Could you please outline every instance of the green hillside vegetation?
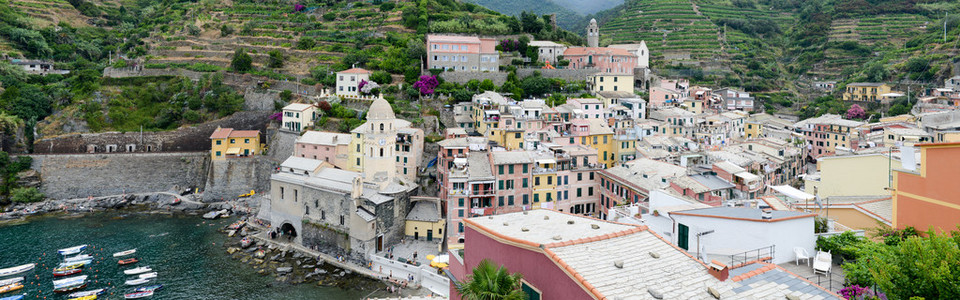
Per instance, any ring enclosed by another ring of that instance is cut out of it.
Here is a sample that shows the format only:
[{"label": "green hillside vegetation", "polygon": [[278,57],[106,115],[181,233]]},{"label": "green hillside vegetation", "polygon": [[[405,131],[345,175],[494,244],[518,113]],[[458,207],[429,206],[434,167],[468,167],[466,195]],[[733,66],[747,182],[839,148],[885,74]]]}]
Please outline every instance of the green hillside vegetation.
[{"label": "green hillside vegetation", "polygon": [[521,12],[530,12],[540,15],[556,14],[556,21],[558,26],[567,30],[579,33],[583,32],[587,21],[586,16],[550,1],[534,0],[469,0],[471,2],[507,15],[519,16]]}]

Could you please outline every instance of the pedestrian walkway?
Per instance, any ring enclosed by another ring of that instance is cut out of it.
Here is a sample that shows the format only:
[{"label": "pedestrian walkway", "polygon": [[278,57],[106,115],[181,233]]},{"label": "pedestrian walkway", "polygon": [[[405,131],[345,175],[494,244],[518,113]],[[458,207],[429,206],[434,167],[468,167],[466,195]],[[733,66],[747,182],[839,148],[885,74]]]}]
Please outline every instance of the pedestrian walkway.
[{"label": "pedestrian walkway", "polygon": [[269,239],[267,235],[269,230],[258,225],[248,222],[248,226],[254,227],[260,232],[250,236],[262,244],[275,245],[280,249],[295,250],[311,257],[315,257],[335,266],[342,269],[349,270],[376,280],[382,280],[381,276],[364,266],[360,266],[346,261],[341,261],[330,255],[290,242],[286,242],[279,239]]}]

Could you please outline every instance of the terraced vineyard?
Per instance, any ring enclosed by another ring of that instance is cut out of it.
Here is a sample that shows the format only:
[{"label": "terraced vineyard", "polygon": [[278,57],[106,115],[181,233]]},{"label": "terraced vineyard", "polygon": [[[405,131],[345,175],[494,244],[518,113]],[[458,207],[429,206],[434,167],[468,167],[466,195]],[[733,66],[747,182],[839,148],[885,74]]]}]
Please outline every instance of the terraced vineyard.
[{"label": "terraced vineyard", "polygon": [[830,37],[830,41],[857,41],[861,43],[872,45],[879,43],[891,43],[895,45],[901,45],[908,40],[924,30],[932,21],[920,15],[904,15],[879,15],[867,18],[851,19],[840,19],[834,20],[831,28]]},{"label": "terraced vineyard", "polygon": [[[10,0],[9,5],[23,13],[27,16],[32,19],[31,22],[41,27],[58,24],[60,22],[65,22],[73,26],[80,26],[87,25],[90,18],[82,15],[66,0]],[[0,3],[0,5],[8,5],[5,3]]]},{"label": "terraced vineyard", "polygon": [[788,26],[795,20],[790,14],[733,7],[728,4],[714,1],[664,0],[632,0],[622,6],[618,16],[602,25],[601,32],[610,43],[633,43],[645,39],[654,58],[678,61],[723,61],[749,48],[746,43],[758,40],[739,31],[719,26],[720,20],[727,19],[745,20],[750,19],[770,20],[782,26]]},{"label": "terraced vineyard", "polygon": [[[192,36],[185,28],[174,33],[152,37],[148,67],[177,66],[195,64],[222,67],[228,67],[234,51],[240,47],[250,51],[255,66],[266,67],[269,51],[280,51],[285,58],[284,68],[276,70],[282,74],[306,75],[312,67],[322,64],[331,64],[339,61],[346,51],[357,47],[356,42],[364,38],[383,37],[388,33],[411,33],[400,24],[402,6],[386,11],[380,11],[380,7],[357,2],[335,9],[324,7],[308,7],[301,13],[294,13],[294,3],[286,1],[262,1],[240,0],[221,4],[205,11],[198,5],[191,9],[198,9],[197,17],[185,22],[201,30]],[[309,49],[297,49],[297,44],[301,37],[311,37],[317,44]],[[226,28],[232,29],[236,33],[222,32]]]}]

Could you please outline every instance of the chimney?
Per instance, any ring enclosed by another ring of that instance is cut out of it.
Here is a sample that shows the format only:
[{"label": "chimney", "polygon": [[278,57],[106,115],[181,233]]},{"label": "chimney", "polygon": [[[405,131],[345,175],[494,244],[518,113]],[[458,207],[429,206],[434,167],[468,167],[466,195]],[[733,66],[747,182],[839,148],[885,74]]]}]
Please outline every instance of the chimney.
[{"label": "chimney", "polygon": [[761,218],[764,220],[771,220],[772,218],[772,211],[768,209],[766,209],[761,212]]},{"label": "chimney", "polygon": [[708,270],[709,274],[721,281],[726,281],[729,277],[729,267],[726,265],[716,260],[712,260],[708,266]]}]

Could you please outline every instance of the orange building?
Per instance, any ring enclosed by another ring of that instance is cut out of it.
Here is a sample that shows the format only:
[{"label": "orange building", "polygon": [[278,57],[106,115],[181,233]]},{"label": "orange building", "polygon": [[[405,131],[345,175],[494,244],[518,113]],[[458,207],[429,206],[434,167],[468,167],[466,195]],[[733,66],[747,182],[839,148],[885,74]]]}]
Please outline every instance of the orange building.
[{"label": "orange building", "polygon": [[960,143],[917,144],[921,154],[919,170],[909,170],[899,169],[895,170],[892,194],[893,198],[893,219],[894,227],[901,228],[912,226],[921,232],[931,228],[941,231],[957,230],[960,223],[960,185],[955,181],[960,173]]}]

